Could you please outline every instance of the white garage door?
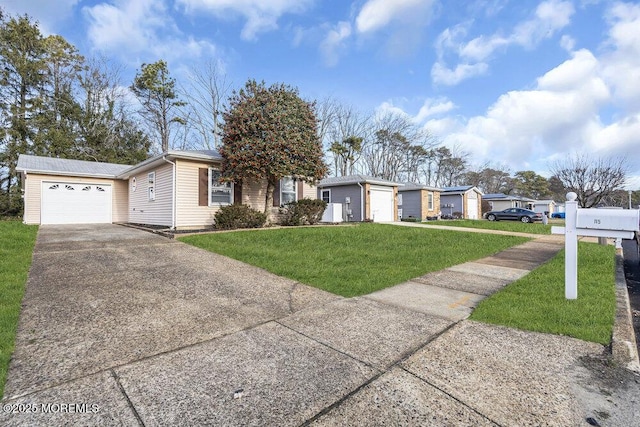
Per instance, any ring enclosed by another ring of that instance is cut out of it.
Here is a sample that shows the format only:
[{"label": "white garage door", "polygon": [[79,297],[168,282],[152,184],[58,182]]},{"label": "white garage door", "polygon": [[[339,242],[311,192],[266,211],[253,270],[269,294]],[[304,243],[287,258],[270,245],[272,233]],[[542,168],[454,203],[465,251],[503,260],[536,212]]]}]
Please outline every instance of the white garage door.
[{"label": "white garage door", "polygon": [[112,186],[102,184],[79,184],[60,182],[42,182],[41,224],[76,224],[99,223],[112,223]]},{"label": "white garage door", "polygon": [[468,196],[467,203],[467,218],[470,219],[478,219],[478,204],[477,193],[476,193],[472,191]]},{"label": "white garage door", "polygon": [[388,187],[381,187],[371,186],[370,189],[371,215],[371,219],[375,222],[383,222],[394,221],[394,200],[393,189]]}]

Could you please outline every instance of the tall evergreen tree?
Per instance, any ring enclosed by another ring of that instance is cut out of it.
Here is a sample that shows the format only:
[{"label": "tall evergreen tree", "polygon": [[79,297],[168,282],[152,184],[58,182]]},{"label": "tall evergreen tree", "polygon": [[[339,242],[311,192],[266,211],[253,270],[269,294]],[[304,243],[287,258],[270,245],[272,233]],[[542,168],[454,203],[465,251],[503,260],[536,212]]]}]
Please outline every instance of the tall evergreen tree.
[{"label": "tall evergreen tree", "polygon": [[179,100],[175,87],[175,80],[170,75],[166,61],[160,60],[150,64],[143,64],[140,70],[135,77],[131,89],[142,105],[141,114],[158,134],[161,141],[161,148],[164,153],[170,148],[170,138],[171,128],[174,123],[185,125],[185,120],[177,113],[176,109],[186,104]]},{"label": "tall evergreen tree", "polygon": [[15,214],[19,211],[21,201],[18,191],[18,177],[15,170],[18,155],[23,152],[29,152],[35,131],[34,119],[43,103],[41,89],[46,77],[45,44],[37,24],[32,24],[26,15],[15,18],[3,18],[0,22],[0,107],[2,114],[2,132],[0,146],[0,192],[2,196],[0,212]]}]

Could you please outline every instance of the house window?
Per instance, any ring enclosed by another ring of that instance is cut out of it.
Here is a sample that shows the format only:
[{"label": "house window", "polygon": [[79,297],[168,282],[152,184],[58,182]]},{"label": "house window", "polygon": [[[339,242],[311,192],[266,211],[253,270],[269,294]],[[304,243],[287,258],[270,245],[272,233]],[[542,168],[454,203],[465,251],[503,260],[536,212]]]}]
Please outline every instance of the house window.
[{"label": "house window", "polygon": [[229,182],[220,182],[221,175],[220,171],[209,167],[209,205],[228,205],[233,203],[233,183]]},{"label": "house window", "polygon": [[428,203],[428,210],[431,211],[434,209],[434,197],[433,193],[429,192],[427,195]]},{"label": "house window", "polygon": [[331,189],[321,190],[321,198],[324,202],[329,203],[331,202]]},{"label": "house window", "polygon": [[280,204],[283,205],[296,201],[296,181],[291,177],[286,177],[281,179],[280,184]]},{"label": "house window", "polygon": [[155,181],[156,177],[155,176],[155,172],[152,172],[148,173],[148,200],[150,201],[154,201],[155,199]]},{"label": "house window", "polygon": [[399,193],[398,194],[398,206],[402,206],[403,204],[403,195]]}]

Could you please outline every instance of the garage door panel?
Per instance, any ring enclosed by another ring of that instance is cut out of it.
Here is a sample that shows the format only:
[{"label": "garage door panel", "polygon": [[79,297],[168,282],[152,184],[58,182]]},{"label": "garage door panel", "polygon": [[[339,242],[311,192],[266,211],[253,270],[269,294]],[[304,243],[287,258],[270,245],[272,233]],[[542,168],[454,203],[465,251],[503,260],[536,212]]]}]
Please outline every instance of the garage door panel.
[{"label": "garage door panel", "polygon": [[73,224],[96,223],[111,223],[112,213],[112,190],[111,185],[97,184],[54,182],[42,182],[41,224]]},{"label": "garage door panel", "polygon": [[470,200],[468,206],[468,219],[478,219],[478,213],[477,200]]},{"label": "garage door panel", "polygon": [[374,222],[385,222],[394,221],[394,196],[393,189],[388,187],[372,187],[370,189],[371,217]]}]

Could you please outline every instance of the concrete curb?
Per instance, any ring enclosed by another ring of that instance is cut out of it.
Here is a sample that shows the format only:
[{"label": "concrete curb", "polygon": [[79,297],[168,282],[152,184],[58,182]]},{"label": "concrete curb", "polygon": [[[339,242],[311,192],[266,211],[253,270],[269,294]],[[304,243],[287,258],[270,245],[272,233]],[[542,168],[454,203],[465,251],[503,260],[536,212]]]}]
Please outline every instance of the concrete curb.
[{"label": "concrete curb", "polygon": [[612,344],[612,352],[614,361],[628,369],[640,374],[640,364],[634,330],[632,320],[632,315],[626,282],[624,272],[623,259],[620,249],[616,255],[616,300],[617,304],[613,331]]}]

